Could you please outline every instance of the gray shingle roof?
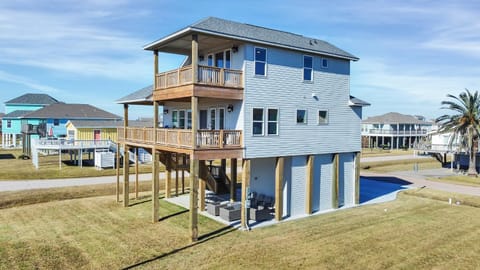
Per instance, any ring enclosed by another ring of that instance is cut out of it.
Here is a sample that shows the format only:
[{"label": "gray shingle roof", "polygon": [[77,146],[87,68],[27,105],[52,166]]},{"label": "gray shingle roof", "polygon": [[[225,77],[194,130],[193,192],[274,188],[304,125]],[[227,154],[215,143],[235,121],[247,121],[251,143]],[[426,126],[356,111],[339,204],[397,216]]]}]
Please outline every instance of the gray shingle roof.
[{"label": "gray shingle roof", "polygon": [[266,28],[249,24],[240,23],[223,19],[213,17],[209,17],[202,20],[161,39],[145,46],[144,49],[149,50],[153,50],[160,45],[167,43],[176,36],[180,37],[190,32],[196,32],[219,36],[227,37],[233,39],[247,41],[255,43],[288,48],[307,52],[327,55],[356,61],[358,58],[351,54],[327,42],[320,40],[288,32]]},{"label": "gray shingle roof", "polygon": [[394,112],[390,112],[383,115],[370,117],[369,117],[361,122],[367,124],[376,124],[380,123],[387,124],[398,124],[396,123],[403,124],[432,124],[429,122],[425,122],[427,121],[420,120],[414,116],[410,115],[406,115]]},{"label": "gray shingle roof", "polygon": [[20,118],[25,115],[32,112],[33,111],[23,110],[18,110],[11,112],[3,116],[3,119],[15,119]]},{"label": "gray shingle roof", "polygon": [[30,113],[23,116],[23,118],[46,119],[66,119],[70,120],[75,119],[121,119],[121,117],[117,115],[108,112],[88,104],[73,104],[57,103],[45,107],[36,111]]},{"label": "gray shingle roof", "polygon": [[154,85],[150,85],[150,86],[145,87],[130,94],[117,100],[116,103],[121,104],[152,104],[153,86]]},{"label": "gray shingle roof", "polygon": [[371,104],[367,102],[355,97],[350,95],[350,99],[351,105],[356,106],[370,106]]},{"label": "gray shingle roof", "polygon": [[28,93],[8,101],[4,103],[7,104],[20,104],[41,105],[48,105],[56,103],[60,102],[59,101],[52,97],[46,94],[45,94]]}]

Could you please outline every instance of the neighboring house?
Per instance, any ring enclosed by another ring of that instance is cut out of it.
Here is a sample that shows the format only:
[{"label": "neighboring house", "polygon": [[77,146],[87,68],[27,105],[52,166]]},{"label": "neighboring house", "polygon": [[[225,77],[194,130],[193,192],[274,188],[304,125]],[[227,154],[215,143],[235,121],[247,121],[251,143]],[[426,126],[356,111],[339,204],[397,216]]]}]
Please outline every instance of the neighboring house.
[{"label": "neighboring house", "polygon": [[391,112],[386,114],[377,116],[370,117],[362,121],[362,127],[361,131],[362,139],[362,146],[366,148],[382,147],[392,149],[408,148],[412,147],[423,139],[432,128],[432,123],[424,120],[426,119],[421,116],[406,115],[394,112]]},{"label": "neighboring house", "polygon": [[[139,91],[116,102],[124,104],[124,113],[128,116],[129,105],[153,104],[153,113],[163,104],[164,128],[137,129],[133,128],[119,129],[119,141],[127,147],[150,147],[152,151],[158,153],[162,162],[170,163],[169,156],[189,155],[190,172],[193,177],[190,193],[192,239],[196,241],[197,190],[200,183],[200,210],[204,210],[204,186],[208,185],[205,161],[230,159],[232,174],[230,192],[235,191],[237,159],[243,159],[241,209],[244,214],[248,191],[274,198],[275,218],[279,220],[358,204],[359,188],[359,154],[361,150],[361,128],[362,107],[370,104],[350,96],[350,63],[358,58],[324,41],[291,33],[210,17],[164,37],[144,47],[153,53],[155,78],[153,92]],[[158,71],[159,52],[185,55],[184,64],[176,70],[165,72]],[[153,208],[153,221],[158,221],[158,204],[154,199]],[[128,206],[128,184],[124,199],[124,204]],[[166,196],[169,196],[168,166]],[[246,218],[242,214],[242,225],[246,227]],[[158,121],[158,114],[154,115],[154,122]]]},{"label": "neighboring house", "polygon": [[5,102],[5,114],[2,118],[2,148],[13,147],[20,147],[22,140],[22,124],[27,124],[38,125],[38,120],[33,119],[30,121],[22,121],[21,117],[33,111],[35,111],[52,104],[58,103],[59,101],[52,97],[46,94],[28,93]]},{"label": "neighboring house", "polygon": [[[110,140],[117,143],[117,128],[123,126],[123,121],[101,120],[69,120],[65,125],[67,134],[66,139],[69,140]],[[153,119],[147,120],[140,119],[133,121],[129,121],[129,126],[140,127],[145,127],[153,125]]]},{"label": "neighboring house", "polygon": [[123,119],[119,116],[111,113],[91,105],[87,104],[75,104],[57,103],[26,114],[21,117],[22,119],[30,121],[36,120],[45,124],[47,137],[67,137],[67,130],[66,125],[69,120],[78,120],[101,121],[119,121]]},{"label": "neighboring house", "polygon": [[1,135],[3,139],[2,133],[3,135],[2,130],[2,124],[3,118],[5,114],[4,113],[0,113],[0,137]]}]

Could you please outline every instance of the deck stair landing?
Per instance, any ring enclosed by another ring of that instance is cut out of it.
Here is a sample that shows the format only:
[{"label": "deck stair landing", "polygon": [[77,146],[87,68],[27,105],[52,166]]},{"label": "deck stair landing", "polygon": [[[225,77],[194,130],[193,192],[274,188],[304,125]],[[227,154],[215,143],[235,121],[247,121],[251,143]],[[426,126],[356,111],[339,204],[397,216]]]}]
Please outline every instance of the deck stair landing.
[{"label": "deck stair landing", "polygon": [[[199,166],[199,173],[200,178],[206,181],[206,185],[207,189],[216,193],[217,194],[224,194],[229,192],[230,188],[230,180],[224,171],[221,166],[207,165],[203,162],[200,162]],[[166,166],[170,166],[170,168],[175,169],[182,169],[190,172],[190,160],[188,155],[185,156],[177,153],[172,153],[168,154],[160,154],[160,162]],[[178,157],[178,162],[176,160]]]}]

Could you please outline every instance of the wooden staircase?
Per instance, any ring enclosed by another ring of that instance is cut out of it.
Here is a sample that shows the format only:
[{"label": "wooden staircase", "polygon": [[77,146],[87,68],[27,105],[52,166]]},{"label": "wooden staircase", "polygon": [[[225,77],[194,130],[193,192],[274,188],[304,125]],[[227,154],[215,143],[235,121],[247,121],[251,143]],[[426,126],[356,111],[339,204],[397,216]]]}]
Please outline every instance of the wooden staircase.
[{"label": "wooden staircase", "polygon": [[[207,189],[212,191],[218,194],[224,194],[229,192],[230,188],[231,181],[226,174],[224,170],[222,170],[221,166],[209,166],[204,163],[206,162],[199,162],[199,175],[202,180],[206,181],[206,185]],[[190,159],[188,155],[184,156],[177,153],[173,153],[169,154],[164,154],[160,155],[160,162],[169,167],[173,169],[184,169],[190,173]]]}]

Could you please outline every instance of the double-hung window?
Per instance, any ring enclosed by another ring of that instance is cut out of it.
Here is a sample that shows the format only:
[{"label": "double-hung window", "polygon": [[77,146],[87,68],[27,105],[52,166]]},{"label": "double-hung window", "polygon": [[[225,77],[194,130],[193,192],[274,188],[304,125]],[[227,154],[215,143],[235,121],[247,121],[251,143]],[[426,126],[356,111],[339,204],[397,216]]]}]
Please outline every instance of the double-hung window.
[{"label": "double-hung window", "polygon": [[11,128],[12,126],[12,121],[11,120],[7,120],[6,123],[7,128]]},{"label": "double-hung window", "polygon": [[303,60],[303,80],[306,81],[313,81],[313,57],[311,56],[304,55]]},{"label": "double-hung window", "polygon": [[255,136],[263,136],[264,134],[263,127],[264,129],[264,109],[262,108],[253,108],[252,119],[252,134]]},{"label": "double-hung window", "polygon": [[255,56],[254,54],[255,62],[255,75],[266,76],[266,72],[267,54],[267,50],[264,48],[255,47]]},{"label": "double-hung window", "polygon": [[178,111],[174,110],[176,111],[172,111],[172,126],[173,128],[177,128],[178,126]]},{"label": "double-hung window", "polygon": [[278,109],[270,109],[269,107],[268,112],[268,116],[267,120],[268,120],[267,134],[270,135],[278,135]]}]

